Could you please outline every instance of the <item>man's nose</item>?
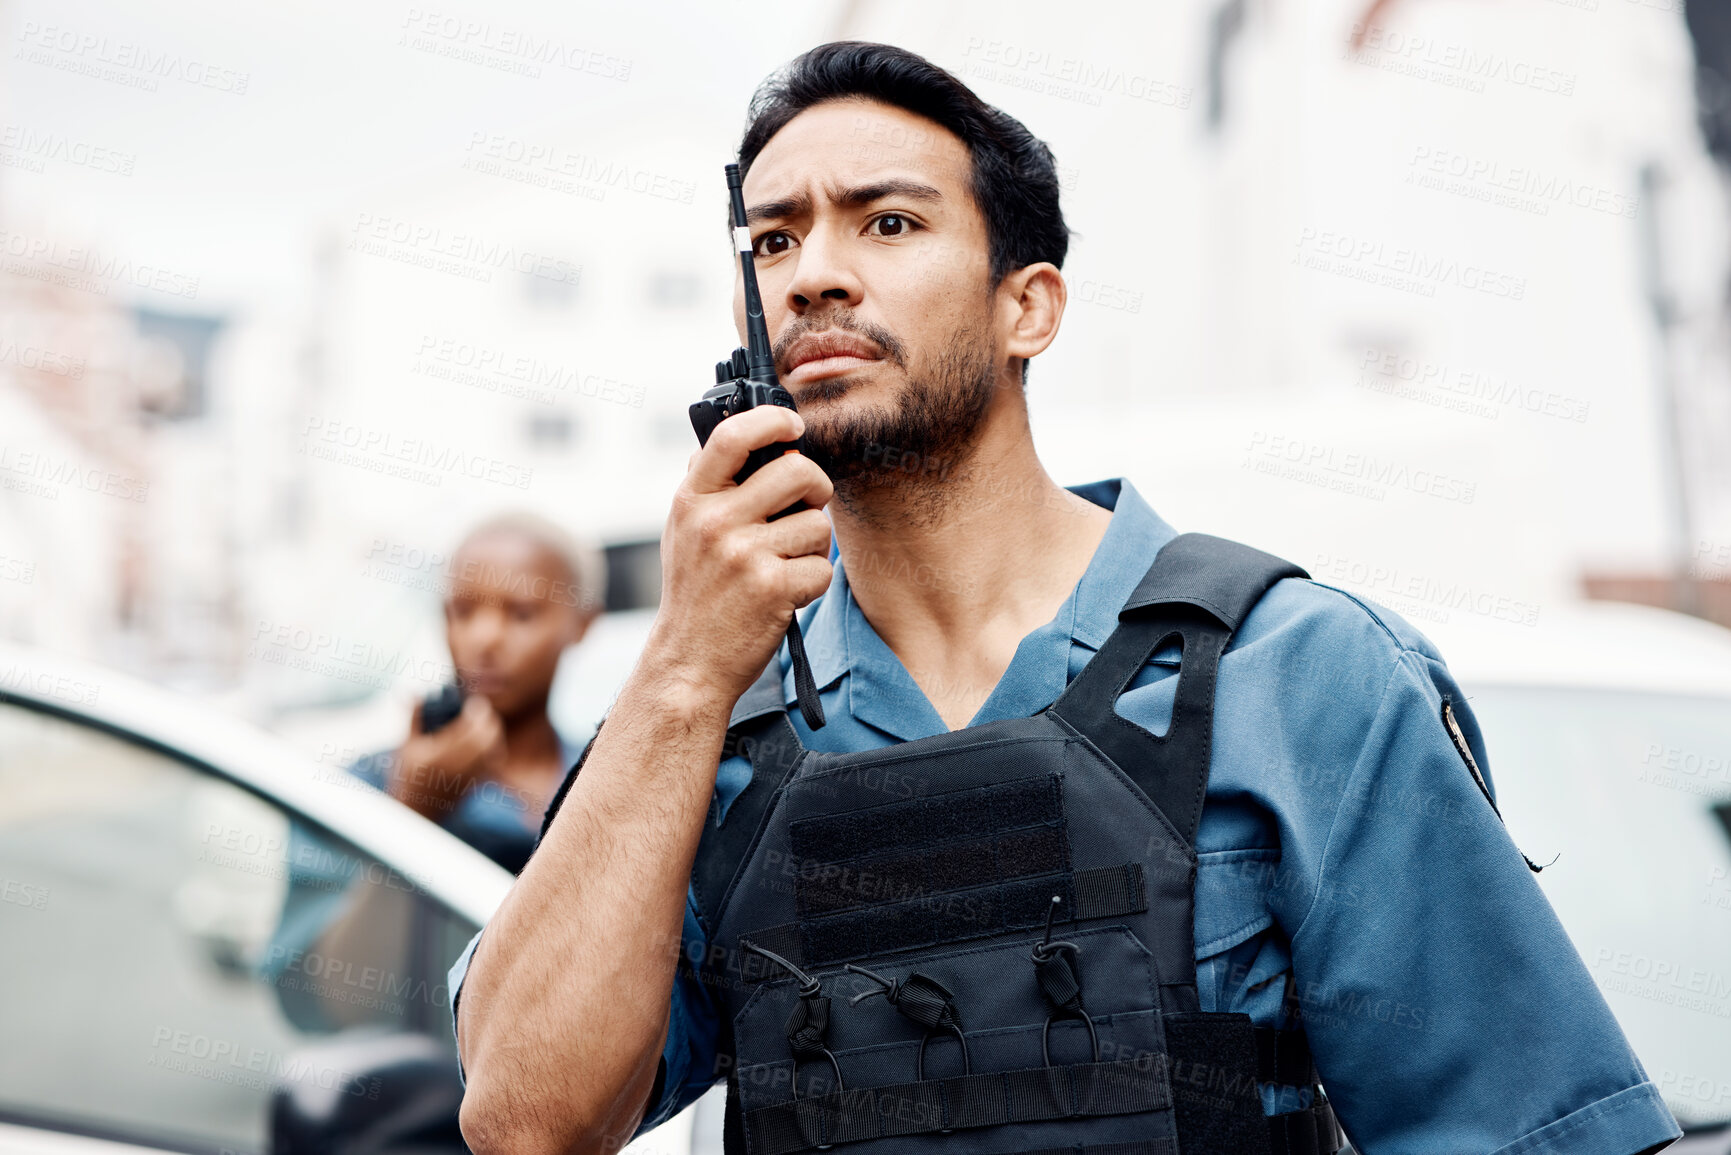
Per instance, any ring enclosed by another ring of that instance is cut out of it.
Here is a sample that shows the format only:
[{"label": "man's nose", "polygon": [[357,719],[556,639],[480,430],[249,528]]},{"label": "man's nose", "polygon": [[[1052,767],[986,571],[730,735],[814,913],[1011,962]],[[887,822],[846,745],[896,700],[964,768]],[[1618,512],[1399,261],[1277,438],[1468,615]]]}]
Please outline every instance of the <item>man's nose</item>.
[{"label": "man's nose", "polygon": [[802,314],[825,301],[852,306],[859,305],[863,296],[863,286],[847,258],[845,241],[828,234],[827,230],[814,230],[804,241],[799,249],[796,268],[787,288],[787,303],[791,313]]},{"label": "man's nose", "polygon": [[483,606],[470,616],[466,631],[467,639],[477,652],[484,653],[494,647],[502,640],[504,632],[504,616],[500,608],[492,606]]}]

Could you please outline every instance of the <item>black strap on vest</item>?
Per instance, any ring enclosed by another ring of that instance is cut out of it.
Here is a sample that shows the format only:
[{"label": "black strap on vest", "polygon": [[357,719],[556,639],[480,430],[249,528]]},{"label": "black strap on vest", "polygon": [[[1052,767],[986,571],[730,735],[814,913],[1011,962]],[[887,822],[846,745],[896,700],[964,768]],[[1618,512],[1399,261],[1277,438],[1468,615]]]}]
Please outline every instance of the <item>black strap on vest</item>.
[{"label": "black strap on vest", "polygon": [[796,1099],[743,1112],[743,1121],[756,1155],[793,1155],[845,1143],[1013,1124],[1139,1113],[1165,1107],[1171,1101],[1164,1066],[1139,1060],[1118,1060],[956,1076]]},{"label": "black strap on vest", "polygon": [[[1166,543],[1119,614],[1119,625],[1049,711],[1095,743],[1154,803],[1187,845],[1194,846],[1209,777],[1218,666],[1233,636],[1262,595],[1283,577],[1308,577],[1302,568],[1251,547],[1209,535],[1184,533]],[[1308,1049],[1296,1032],[1258,1031],[1247,1015],[1188,1011],[1164,1016],[1168,1048],[1174,1067],[1174,1108],[1181,1147],[1208,1155],[1310,1155],[1335,1151],[1333,1111],[1321,1099],[1296,1114],[1264,1117],[1258,1083],[1297,1085],[1314,1094]],[[1159,648],[1177,638],[1182,651],[1170,725],[1159,737],[1117,714],[1116,702]],[[1198,1093],[1186,1080],[1205,1076],[1206,1093]]]},{"label": "black strap on vest", "polygon": [[[1284,577],[1309,577],[1301,567],[1248,546],[1206,534],[1190,533],[1175,537],[1163,547],[1121,612],[1118,627],[1050,709],[1073,728],[1090,737],[1160,809],[1187,843],[1194,844],[1208,778],[1213,722],[1215,677],[1221,657],[1235,630],[1267,589]],[[1181,640],[1182,654],[1171,724],[1163,737],[1154,735],[1117,714],[1115,703],[1156,650],[1175,637]]]}]

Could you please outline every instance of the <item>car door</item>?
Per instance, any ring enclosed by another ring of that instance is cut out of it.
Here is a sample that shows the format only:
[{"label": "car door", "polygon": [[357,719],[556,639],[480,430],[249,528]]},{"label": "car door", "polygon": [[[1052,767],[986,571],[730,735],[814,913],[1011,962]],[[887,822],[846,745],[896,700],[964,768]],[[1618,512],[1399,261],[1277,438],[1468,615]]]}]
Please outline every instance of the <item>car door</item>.
[{"label": "car door", "polygon": [[261,795],[185,758],[75,717],[0,698],[0,1064],[0,1122],[182,1151],[243,1155],[271,1150],[272,1097],[297,1090],[357,1100],[380,1096],[380,1075],[345,1058],[358,1053],[333,1041],[415,1036],[423,1059],[455,1072],[444,970],[476,929],[415,884],[406,864],[381,862]]}]

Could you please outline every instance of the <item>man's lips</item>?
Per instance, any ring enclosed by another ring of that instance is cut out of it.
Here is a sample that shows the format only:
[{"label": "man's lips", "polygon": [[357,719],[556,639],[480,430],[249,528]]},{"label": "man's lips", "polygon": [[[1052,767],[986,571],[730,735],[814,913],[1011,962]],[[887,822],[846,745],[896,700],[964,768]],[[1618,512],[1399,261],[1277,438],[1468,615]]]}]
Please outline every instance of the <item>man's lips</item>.
[{"label": "man's lips", "polygon": [[840,354],[802,362],[783,376],[784,382],[803,383],[838,375],[859,367],[876,362],[880,358],[848,354]]},{"label": "man's lips", "polygon": [[831,330],[804,336],[794,342],[785,359],[787,367],[782,379],[796,383],[807,382],[841,374],[882,358],[881,353],[873,343],[850,333]]}]

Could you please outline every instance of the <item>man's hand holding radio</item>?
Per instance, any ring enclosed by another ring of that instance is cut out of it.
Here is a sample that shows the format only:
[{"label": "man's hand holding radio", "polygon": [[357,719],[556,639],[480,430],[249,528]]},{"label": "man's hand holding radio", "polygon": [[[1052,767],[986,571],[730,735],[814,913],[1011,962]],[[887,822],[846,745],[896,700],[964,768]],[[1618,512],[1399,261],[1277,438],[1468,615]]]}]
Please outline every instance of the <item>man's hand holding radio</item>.
[{"label": "man's hand holding radio", "polygon": [[430,820],[439,821],[450,814],[473,785],[496,778],[505,765],[507,753],[503,723],[487,698],[474,693],[463,700],[461,712],[451,722],[429,734],[423,731],[423,702],[415,703],[408,736],[398,750],[398,771],[389,781],[389,793]]},{"label": "man's hand holding radio", "polygon": [[[694,695],[722,700],[728,710],[764,669],[781,642],[793,612],[821,595],[830,583],[830,524],[821,509],[831,498],[833,485],[817,464],[803,454],[788,452],[764,465],[739,485],[733,480],[753,450],[798,438],[804,431],[804,419],[793,410],[765,404],[720,422],[704,447],[692,455],[687,476],[675,494],[662,539],[663,581],[661,607],[639,670],[657,671]],[[808,508],[770,521],[771,516],[802,500]]]},{"label": "man's hand holding radio", "polygon": [[[555,822],[483,935],[462,992],[458,1036],[469,1083],[462,1110],[464,1135],[480,1153],[618,1149],[642,1118],[664,1043],[688,880],[732,706],[773,658],[794,611],[822,594],[830,581],[828,503],[833,487],[821,468],[801,453],[782,454],[736,485],[750,451],[800,437],[805,423],[793,410],[767,404],[724,419],[696,454],[673,500],[662,541],[663,583],[661,607],[645,650],[606,719]],[[801,500],[809,509],[768,520]]]}]

